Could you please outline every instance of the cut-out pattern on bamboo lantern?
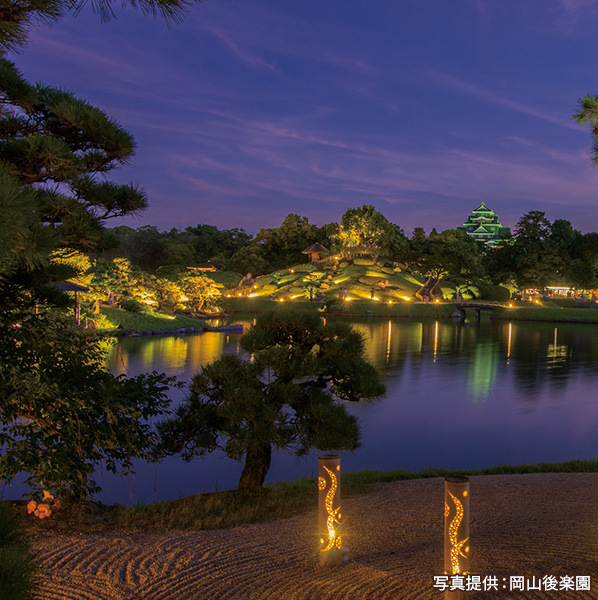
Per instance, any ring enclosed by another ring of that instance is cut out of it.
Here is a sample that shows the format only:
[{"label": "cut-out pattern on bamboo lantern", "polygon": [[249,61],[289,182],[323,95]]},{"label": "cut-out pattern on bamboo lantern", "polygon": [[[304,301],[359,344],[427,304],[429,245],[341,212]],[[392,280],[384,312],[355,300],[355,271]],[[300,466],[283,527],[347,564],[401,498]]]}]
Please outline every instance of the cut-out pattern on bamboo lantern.
[{"label": "cut-out pattern on bamboo lantern", "polygon": [[[444,573],[450,576],[457,575],[466,575],[469,571],[469,477],[445,477],[445,493],[444,514],[445,518],[444,537]],[[445,598],[465,598],[465,592],[458,590],[445,592]]]},{"label": "cut-out pattern on bamboo lantern", "polygon": [[335,566],[340,565],[343,556],[342,539],[339,531],[341,522],[340,491],[340,457],[336,455],[323,455],[318,457],[318,525],[320,560],[320,566]]}]

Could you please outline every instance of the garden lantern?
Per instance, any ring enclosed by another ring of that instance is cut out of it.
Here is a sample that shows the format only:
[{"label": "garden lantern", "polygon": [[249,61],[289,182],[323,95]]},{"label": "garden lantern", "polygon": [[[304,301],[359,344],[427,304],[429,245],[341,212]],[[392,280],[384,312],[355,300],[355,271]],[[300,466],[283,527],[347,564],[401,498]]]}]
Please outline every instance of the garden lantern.
[{"label": "garden lantern", "polygon": [[336,455],[323,455],[318,457],[318,542],[320,554],[320,566],[340,566],[343,554],[341,536],[339,530],[341,522],[340,489],[340,457]]},{"label": "garden lantern", "polygon": [[[455,575],[466,575],[469,571],[469,477],[445,477],[445,491],[444,514],[445,518],[444,535],[444,572],[451,577]],[[458,599],[466,597],[465,591],[459,590],[449,591],[448,589],[445,593],[445,598]]]}]

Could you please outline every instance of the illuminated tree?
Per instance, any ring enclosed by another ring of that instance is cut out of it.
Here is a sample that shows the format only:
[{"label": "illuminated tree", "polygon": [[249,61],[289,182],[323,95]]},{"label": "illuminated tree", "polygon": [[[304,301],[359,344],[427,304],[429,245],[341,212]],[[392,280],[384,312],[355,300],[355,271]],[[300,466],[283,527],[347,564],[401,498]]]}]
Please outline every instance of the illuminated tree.
[{"label": "illuminated tree", "polygon": [[251,361],[235,355],[226,354],[212,364],[207,365],[194,377],[188,397],[178,407],[174,417],[160,426],[164,449],[168,454],[181,453],[185,460],[220,449],[235,460],[246,460],[239,484],[239,489],[253,489],[262,486],[270,465],[272,448],[281,448],[299,455],[307,453],[312,447],[329,450],[353,450],[359,446],[359,429],[355,417],[349,415],[341,401],[356,401],[380,396],[385,390],[374,367],[364,360],[364,344],[362,336],[345,323],[332,321],[326,324],[315,314],[274,311],[259,316],[251,330],[240,339],[241,347],[253,356]]},{"label": "illuminated tree", "polygon": [[375,210],[374,206],[366,205],[358,208],[349,209],[343,214],[340,225],[339,239],[342,245],[346,247],[359,247],[374,246],[379,248],[390,244],[395,234],[394,228],[382,214]]},{"label": "illuminated tree", "polygon": [[201,311],[205,308],[215,308],[222,296],[221,292],[213,280],[195,273],[186,274],[179,279],[177,283],[182,293],[188,299],[183,303],[188,303],[197,311]]}]

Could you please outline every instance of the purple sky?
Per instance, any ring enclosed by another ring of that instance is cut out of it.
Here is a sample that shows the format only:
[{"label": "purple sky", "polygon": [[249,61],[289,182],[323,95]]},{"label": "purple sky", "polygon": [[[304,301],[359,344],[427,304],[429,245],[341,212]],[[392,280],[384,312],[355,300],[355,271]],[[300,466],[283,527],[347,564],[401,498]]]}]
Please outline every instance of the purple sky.
[{"label": "purple sky", "polygon": [[583,232],[598,231],[598,170],[590,165],[591,133],[571,120],[579,96],[598,93],[596,58],[598,3],[594,0],[529,0],[522,2],[487,0],[378,0],[369,3],[332,0],[209,0],[189,11],[183,24],[169,29],[162,23],[116,6],[118,19],[104,24],[88,7],[80,15],[34,31],[30,44],[14,59],[28,79],[66,88],[106,111],[134,135],[139,148],[131,164],[114,175],[114,180],[140,182],[149,194],[149,208],[138,217],[110,222],[135,227],[148,224],[164,229],[207,223],[223,228],[241,227],[254,234],[259,228],[277,226],[289,212],[299,213],[318,225],[339,220],[346,209],[370,203],[410,235],[414,227],[445,229],[455,227],[482,201],[497,212],[504,226],[513,226],[524,212],[543,209],[551,220],[564,217]]}]

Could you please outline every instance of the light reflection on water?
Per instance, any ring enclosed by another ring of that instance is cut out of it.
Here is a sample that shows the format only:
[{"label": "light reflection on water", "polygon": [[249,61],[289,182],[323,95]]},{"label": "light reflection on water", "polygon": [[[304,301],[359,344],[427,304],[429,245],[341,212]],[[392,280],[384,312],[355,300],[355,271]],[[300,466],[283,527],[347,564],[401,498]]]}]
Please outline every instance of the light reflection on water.
[{"label": "light reflection on water", "polygon": [[[350,412],[360,419],[363,447],[355,453],[342,453],[343,470],[374,469],[419,469],[427,467],[474,468],[505,464],[548,462],[597,457],[598,404],[595,393],[598,371],[598,326],[490,321],[459,324],[447,319],[418,321],[413,319],[378,320],[373,318],[350,321],[366,338],[366,356],[379,370],[389,391],[384,399],[347,405]],[[136,476],[124,481],[106,473],[103,477],[104,492],[98,498],[106,502],[152,501],[235,487],[243,465],[216,454],[188,464],[173,456],[157,467],[139,463]],[[108,363],[113,372],[131,375],[154,370],[166,372],[187,383],[200,367],[227,352],[239,352],[239,334],[210,332],[187,336],[154,336],[121,339],[109,352]],[[314,474],[316,453],[300,461],[281,453],[274,456],[267,482]],[[176,404],[185,392],[173,391],[171,397]],[[253,319],[242,321],[247,329]]]}]

